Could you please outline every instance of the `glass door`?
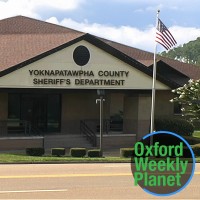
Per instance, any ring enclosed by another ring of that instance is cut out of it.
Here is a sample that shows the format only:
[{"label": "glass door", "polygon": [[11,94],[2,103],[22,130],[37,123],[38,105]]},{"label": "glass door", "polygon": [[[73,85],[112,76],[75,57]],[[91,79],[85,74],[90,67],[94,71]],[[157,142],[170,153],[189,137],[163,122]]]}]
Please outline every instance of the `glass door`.
[{"label": "glass door", "polygon": [[24,120],[28,121],[30,122],[32,127],[41,131],[45,131],[46,129],[46,117],[47,113],[46,100],[47,102],[45,95],[38,95],[34,94],[32,95],[28,94],[24,94],[22,95],[21,104],[21,119]]},{"label": "glass door", "polygon": [[9,94],[8,107],[8,119],[14,121],[15,123],[13,126],[17,124],[21,120],[29,121],[32,127],[33,128],[37,129],[43,132],[60,132],[61,116],[61,104],[60,95],[58,94]]}]

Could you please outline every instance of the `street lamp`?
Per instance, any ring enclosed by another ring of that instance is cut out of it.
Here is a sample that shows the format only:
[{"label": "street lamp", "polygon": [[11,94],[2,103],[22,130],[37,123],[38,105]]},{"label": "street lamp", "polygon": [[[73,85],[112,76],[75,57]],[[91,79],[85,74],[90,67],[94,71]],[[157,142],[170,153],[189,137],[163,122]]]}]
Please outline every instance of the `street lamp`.
[{"label": "street lamp", "polygon": [[101,152],[102,157],[103,155],[103,147],[102,149],[103,145],[103,103],[105,100],[104,98],[105,94],[105,90],[101,89],[98,89],[97,92],[98,97],[99,95],[99,99],[96,99],[96,105],[99,101],[100,105],[100,131],[99,129],[100,135],[100,141],[99,145],[100,143],[99,147]]}]

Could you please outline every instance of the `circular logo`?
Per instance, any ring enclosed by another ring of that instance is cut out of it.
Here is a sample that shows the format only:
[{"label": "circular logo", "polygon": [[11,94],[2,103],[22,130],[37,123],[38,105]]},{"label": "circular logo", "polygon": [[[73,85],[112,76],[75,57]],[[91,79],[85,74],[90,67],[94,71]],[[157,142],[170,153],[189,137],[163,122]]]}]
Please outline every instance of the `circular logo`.
[{"label": "circular logo", "polygon": [[89,61],[90,57],[90,53],[88,49],[84,46],[81,45],[81,46],[76,47],[76,48],[73,53],[73,57],[74,61],[77,65],[82,66],[86,65]]},{"label": "circular logo", "polygon": [[174,133],[166,131],[157,131],[149,134],[144,137],[140,141],[135,143],[134,148],[134,152],[131,161],[131,169],[133,174],[135,186],[139,185],[146,192],[156,196],[169,196],[177,193],[184,189],[188,185],[192,178],[194,174],[195,166],[195,157],[191,147],[185,139],[178,135]]}]

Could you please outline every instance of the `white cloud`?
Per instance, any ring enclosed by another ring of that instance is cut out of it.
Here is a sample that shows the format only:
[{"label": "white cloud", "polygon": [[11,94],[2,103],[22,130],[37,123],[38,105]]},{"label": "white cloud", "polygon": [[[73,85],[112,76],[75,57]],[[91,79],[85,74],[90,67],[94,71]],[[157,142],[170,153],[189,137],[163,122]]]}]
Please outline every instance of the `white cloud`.
[{"label": "white cloud", "polygon": [[[155,41],[155,28],[150,26],[145,30],[141,30],[133,27],[127,26],[122,26],[118,27],[106,25],[99,24],[95,23],[91,24],[86,20],[83,22],[79,23],[71,19],[65,19],[59,22],[55,17],[53,17],[46,21],[58,24],[77,30],[92,34],[101,37],[121,43],[141,49],[146,50],[152,52],[154,51],[155,44],[154,39]],[[195,39],[200,36],[200,28],[185,27],[175,26],[174,26],[169,28],[169,29],[175,38],[177,42],[177,46],[181,45]],[[158,52],[166,50],[162,47],[162,46],[158,45]]]},{"label": "white cloud", "polygon": [[39,6],[44,7],[42,8],[49,7],[54,9],[63,10],[73,10],[77,8],[80,4],[81,2],[82,4],[83,0],[55,0],[57,1],[53,0],[29,0],[33,5],[33,6],[37,8]]},{"label": "white cloud", "polygon": [[103,25],[96,23],[91,24],[86,20],[84,20],[84,22],[79,23],[71,19],[65,19],[60,22],[59,22],[55,16],[51,18],[46,21],[49,22],[62,25],[70,28],[95,35],[101,37],[115,41],[121,43],[131,46],[132,46],[146,50],[152,51],[153,49],[154,39],[154,28],[150,28],[146,30],[141,30],[129,26],[125,26],[117,27],[107,25]]},{"label": "white cloud", "polygon": [[0,17],[1,19],[4,18],[17,15],[23,15],[33,17],[38,17],[38,15],[37,14],[33,12],[32,5],[31,5],[29,0],[20,0],[20,2],[15,0],[9,0],[6,2],[1,1],[0,4]]},{"label": "white cloud", "polygon": [[64,11],[77,9],[85,0],[38,0],[19,0],[21,1],[13,0],[1,1],[3,0],[0,1],[0,19],[1,19],[12,16],[21,15],[37,18],[42,18],[42,16],[41,9],[44,13],[44,11],[48,11],[49,9],[53,9],[54,11],[59,10],[60,10]]},{"label": "white cloud", "polygon": [[[89,23],[86,19],[81,22],[74,21],[73,19],[67,18],[60,21],[55,17],[52,17],[47,20],[52,23],[58,24],[81,31],[112,40],[131,46],[150,51],[152,52],[154,49],[155,28],[151,26],[146,28],[145,30],[129,26],[114,26],[105,24],[93,23]],[[57,14],[62,13],[60,17],[64,18],[63,13],[80,8],[83,3],[89,3],[85,0],[17,0],[0,0],[0,19],[12,16],[21,15],[27,16],[40,19],[44,19],[44,13],[51,13],[47,16],[57,16]],[[198,5],[200,5],[200,1],[194,0],[196,4],[191,4],[191,1],[186,1],[178,0],[174,1],[154,0],[150,1],[144,0],[109,0],[115,3],[121,4],[126,3],[131,3],[134,5],[133,10],[140,12],[146,11],[156,10],[156,8],[162,8],[163,10],[167,8],[176,9],[186,9],[193,5],[198,9]],[[195,39],[200,36],[200,28],[174,26],[170,28],[179,45]],[[165,50],[159,46],[158,51]],[[136,3],[141,5],[139,7],[135,7]],[[93,11],[87,10],[88,14]],[[75,15],[79,15],[79,13],[72,13]],[[95,15],[94,18],[95,21]]]},{"label": "white cloud", "polygon": [[59,22],[56,17],[52,17],[47,20],[45,21],[47,22],[59,25]]},{"label": "white cloud", "polygon": [[198,37],[200,37],[200,28],[190,27],[186,27],[174,26],[170,28],[170,30],[173,34],[177,41],[178,45],[181,45],[188,42],[192,40],[194,40]]}]

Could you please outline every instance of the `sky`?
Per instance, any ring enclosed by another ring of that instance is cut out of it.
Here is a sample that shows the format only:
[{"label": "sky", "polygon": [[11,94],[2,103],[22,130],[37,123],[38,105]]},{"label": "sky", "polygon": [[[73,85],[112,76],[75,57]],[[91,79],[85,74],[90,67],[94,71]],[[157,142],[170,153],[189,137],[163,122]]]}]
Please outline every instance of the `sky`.
[{"label": "sky", "polygon": [[[199,13],[200,4],[200,0],[129,0],[0,0],[0,19],[2,19],[14,16],[21,15],[57,24],[88,33],[111,40],[147,51],[154,52],[155,46],[155,28],[157,11],[159,8],[160,12],[159,17],[168,28],[176,40],[177,42],[177,46],[183,45],[183,44],[195,39],[200,36],[200,11]],[[156,51],[161,52],[166,50],[159,44]]]}]

